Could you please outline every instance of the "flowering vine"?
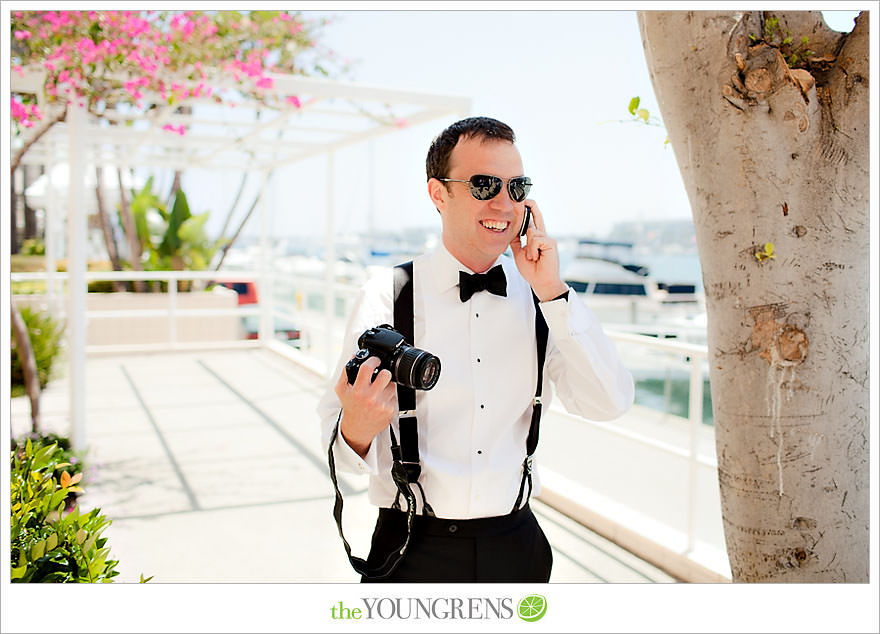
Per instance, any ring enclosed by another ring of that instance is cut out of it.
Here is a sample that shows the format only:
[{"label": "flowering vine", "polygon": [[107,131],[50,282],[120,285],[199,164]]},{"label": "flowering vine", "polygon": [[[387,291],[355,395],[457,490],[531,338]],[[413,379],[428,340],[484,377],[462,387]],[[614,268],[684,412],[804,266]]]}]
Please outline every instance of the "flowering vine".
[{"label": "flowering vine", "polygon": [[[236,95],[217,86],[222,81],[234,80],[239,94],[272,107],[301,107],[297,95],[274,95],[267,91],[272,85],[271,72],[311,75],[329,73],[322,65],[315,35],[324,22],[306,20],[301,14],[278,11],[223,11],[14,11],[11,15],[12,46],[11,63],[13,72],[23,73],[25,68],[42,68],[45,72],[44,93],[49,104],[79,103],[98,115],[121,104],[143,111],[155,104],[156,96],[169,106],[180,105],[192,98],[209,98],[219,103]],[[36,94],[11,94],[11,116],[19,131],[33,126],[45,116],[36,103]],[[167,125],[163,128],[177,134],[185,133],[184,127]]]}]

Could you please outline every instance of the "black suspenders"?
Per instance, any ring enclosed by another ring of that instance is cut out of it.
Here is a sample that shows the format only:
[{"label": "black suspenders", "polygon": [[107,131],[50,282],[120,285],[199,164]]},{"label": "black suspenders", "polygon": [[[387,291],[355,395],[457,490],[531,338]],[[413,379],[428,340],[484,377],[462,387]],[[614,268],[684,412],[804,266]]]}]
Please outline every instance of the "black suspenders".
[{"label": "black suspenders", "polygon": [[[421,471],[418,443],[418,433],[416,413],[416,394],[413,388],[397,384],[399,419],[400,444],[398,448],[392,425],[389,426],[392,442],[392,459],[401,462],[406,472],[408,483],[416,485],[421,493],[424,515],[434,516],[433,510],[428,503],[419,478]],[[415,341],[414,331],[413,268],[413,261],[394,266],[394,328],[404,336],[404,340],[412,346]],[[400,509],[400,489],[391,508]]]},{"label": "black suspenders", "polygon": [[[353,568],[364,577],[377,580],[388,577],[401,562],[410,542],[416,507],[416,499],[410,485],[415,484],[421,493],[424,515],[434,516],[434,512],[427,502],[423,488],[418,480],[421,472],[418,443],[415,390],[397,384],[398,398],[400,443],[398,444],[393,425],[389,425],[392,460],[391,474],[398,491],[392,508],[400,509],[400,496],[407,500],[407,535],[401,546],[391,552],[381,565],[369,568],[364,559],[352,555],[350,546],[343,534],[342,521],[343,500],[336,475],[333,447],[338,434],[342,411],[330,438],[328,457],[331,478],[335,491],[334,517],[348,557]],[[517,511],[527,503],[532,491],[532,471],[533,457],[538,444],[542,402],[543,370],[548,338],[548,327],[539,306],[539,299],[533,294],[536,314],[535,323],[537,366],[537,383],[530,426],[526,444],[526,456],[523,462],[521,482],[518,495],[511,512]],[[413,280],[413,263],[410,261],[394,267],[394,326],[409,344],[414,345]],[[528,492],[523,499],[526,481],[528,484]]]}]

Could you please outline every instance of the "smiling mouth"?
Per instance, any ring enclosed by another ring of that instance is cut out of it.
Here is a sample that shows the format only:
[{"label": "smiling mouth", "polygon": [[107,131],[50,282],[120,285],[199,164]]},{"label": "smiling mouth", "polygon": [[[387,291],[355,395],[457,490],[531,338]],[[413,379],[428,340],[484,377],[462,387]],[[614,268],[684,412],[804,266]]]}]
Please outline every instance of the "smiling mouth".
[{"label": "smiling mouth", "polygon": [[481,220],[480,223],[483,227],[489,230],[497,233],[501,233],[505,231],[510,226],[510,222],[505,221],[501,221]]}]

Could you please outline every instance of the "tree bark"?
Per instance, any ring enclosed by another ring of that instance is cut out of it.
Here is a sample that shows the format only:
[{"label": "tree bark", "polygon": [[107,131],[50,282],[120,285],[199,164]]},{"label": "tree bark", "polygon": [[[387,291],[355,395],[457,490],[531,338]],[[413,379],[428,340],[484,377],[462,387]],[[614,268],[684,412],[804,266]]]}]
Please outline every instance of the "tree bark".
[{"label": "tree bark", "polygon": [[32,177],[33,171],[32,166],[24,166],[23,171],[23,182],[21,198],[22,202],[24,221],[23,240],[35,240],[38,234],[37,227],[36,210],[29,205],[25,192],[32,183]]},{"label": "tree bark", "polygon": [[[868,315],[869,277],[868,12],[862,12],[851,35],[828,29],[819,12],[639,12],[639,24],[652,81],[692,208],[706,292],[711,384],[724,532],[734,581],[866,582],[869,571]],[[795,46],[807,41],[798,62],[782,43],[788,32]]]},{"label": "tree bark", "polygon": [[[255,209],[263,194],[262,188],[256,195],[250,207],[243,218],[235,232],[226,244],[221,247],[221,254],[214,270],[219,271],[227,254],[238,238]],[[264,186],[268,186],[274,172],[269,172]]]},{"label": "tree bark", "polygon": [[10,174],[14,174],[18,168],[25,154],[52,126],[61,121],[64,121],[66,117],[68,104],[66,102],[63,108],[44,121],[38,129],[37,133],[32,137],[20,148],[15,153],[12,157],[10,165]]},{"label": "tree bark", "polygon": [[32,433],[40,434],[40,409],[39,405],[40,389],[37,366],[28,329],[16,305],[14,298],[10,298],[11,322],[16,350],[22,365],[26,392],[30,401]]},{"label": "tree bark", "polygon": [[[99,222],[113,270],[118,271],[122,270],[121,264],[118,253],[118,249],[113,232],[113,228],[111,220],[106,208],[103,192],[103,167],[95,165],[96,183],[96,199]],[[127,290],[126,283],[121,281],[113,281],[113,287],[118,292]]]},{"label": "tree bark", "polygon": [[19,253],[20,249],[18,235],[17,212],[17,205],[18,197],[16,191],[14,173],[13,171],[10,181],[10,253],[15,254]]},{"label": "tree bark", "polygon": [[[120,215],[122,219],[124,232],[128,242],[130,255],[129,262],[133,270],[138,271],[143,271],[141,260],[142,252],[140,241],[135,222],[125,191],[122,174],[122,168],[117,167],[117,177],[120,196]],[[143,280],[138,280],[134,282],[134,287],[137,292],[146,292],[146,287]]]}]

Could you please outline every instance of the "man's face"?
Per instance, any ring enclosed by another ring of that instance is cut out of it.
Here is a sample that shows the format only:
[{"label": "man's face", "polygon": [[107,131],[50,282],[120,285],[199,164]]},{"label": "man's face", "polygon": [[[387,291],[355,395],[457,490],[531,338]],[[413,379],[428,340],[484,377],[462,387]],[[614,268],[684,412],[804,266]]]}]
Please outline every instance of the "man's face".
[{"label": "man's face", "polygon": [[507,179],[524,175],[520,154],[515,145],[506,141],[467,138],[459,140],[451,154],[448,178],[466,180],[477,173],[501,177],[505,181],[501,192],[490,200],[480,201],[472,196],[467,183],[429,181],[429,194],[441,214],[444,244],[450,253],[475,272],[482,272],[488,269],[516,236],[524,213],[524,204],[511,201],[507,188]]}]

